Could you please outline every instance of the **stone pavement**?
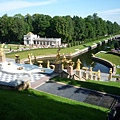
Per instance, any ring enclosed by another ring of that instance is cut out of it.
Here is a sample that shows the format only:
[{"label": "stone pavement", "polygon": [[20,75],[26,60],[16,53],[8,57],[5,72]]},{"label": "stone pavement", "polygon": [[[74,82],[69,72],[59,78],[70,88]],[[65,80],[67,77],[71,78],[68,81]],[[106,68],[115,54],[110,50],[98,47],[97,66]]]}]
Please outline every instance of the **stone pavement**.
[{"label": "stone pavement", "polygon": [[100,106],[107,108],[111,108],[111,106],[113,107],[120,102],[120,96],[109,95],[107,94],[92,90],[83,88],[80,88],[72,86],[59,83],[53,82],[54,81],[49,81],[36,88],[37,90],[42,91],[56,95],[60,96],[74,100],[87,103],[95,105]]}]

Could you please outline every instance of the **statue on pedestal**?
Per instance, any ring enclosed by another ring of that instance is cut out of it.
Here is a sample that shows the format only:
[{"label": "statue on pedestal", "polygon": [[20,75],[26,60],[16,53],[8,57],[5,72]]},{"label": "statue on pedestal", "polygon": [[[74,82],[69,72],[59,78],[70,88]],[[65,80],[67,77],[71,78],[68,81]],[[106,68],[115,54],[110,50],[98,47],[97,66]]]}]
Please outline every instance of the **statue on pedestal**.
[{"label": "statue on pedestal", "polygon": [[57,51],[56,60],[55,59],[56,63],[60,63],[60,47]]},{"label": "statue on pedestal", "polygon": [[90,67],[89,72],[89,77],[92,81],[93,77],[92,72],[92,67]]},{"label": "statue on pedestal", "polygon": [[4,50],[3,48],[5,44],[4,43],[1,45],[0,52],[0,62],[5,62],[6,60]]},{"label": "statue on pedestal", "polygon": [[110,68],[109,73],[108,80],[110,81],[112,78],[112,68]]},{"label": "statue on pedestal", "polygon": [[80,66],[81,62],[79,58],[77,61],[77,63],[76,70],[80,70]]},{"label": "statue on pedestal", "polygon": [[48,59],[47,64],[47,68],[50,68],[50,61]]},{"label": "statue on pedestal", "polygon": [[100,70],[98,70],[98,80],[100,80]]},{"label": "statue on pedestal", "polygon": [[55,63],[55,67],[54,71],[57,73],[60,73],[62,70],[62,62],[60,58],[60,48],[58,48],[56,58]]},{"label": "statue on pedestal", "polygon": [[15,57],[16,57],[15,62],[16,63],[20,63],[20,60],[19,55],[16,54]]},{"label": "statue on pedestal", "polygon": [[66,62],[66,56],[63,54],[62,62]]},{"label": "statue on pedestal", "polygon": [[32,64],[31,55],[33,54],[28,54],[29,64],[33,65]]}]

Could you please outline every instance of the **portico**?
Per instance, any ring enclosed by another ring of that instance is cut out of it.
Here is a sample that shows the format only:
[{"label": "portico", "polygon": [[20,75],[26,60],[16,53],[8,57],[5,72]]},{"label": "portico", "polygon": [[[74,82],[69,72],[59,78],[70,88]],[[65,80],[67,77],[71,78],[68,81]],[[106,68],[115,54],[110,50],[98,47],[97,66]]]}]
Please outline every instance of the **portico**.
[{"label": "portico", "polygon": [[36,35],[31,32],[30,32],[26,35],[24,35],[24,44],[27,45],[33,45],[31,44],[36,45],[40,45],[45,46],[43,45],[48,46],[48,45],[51,46],[60,46],[61,44],[61,38],[48,38],[44,37],[46,38],[41,38],[41,37]]}]

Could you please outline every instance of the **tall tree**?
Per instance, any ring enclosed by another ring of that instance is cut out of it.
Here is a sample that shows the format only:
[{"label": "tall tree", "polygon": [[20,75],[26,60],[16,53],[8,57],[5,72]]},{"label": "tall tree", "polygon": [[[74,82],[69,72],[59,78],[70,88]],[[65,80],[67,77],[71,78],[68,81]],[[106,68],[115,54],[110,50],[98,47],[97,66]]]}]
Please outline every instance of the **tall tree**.
[{"label": "tall tree", "polygon": [[49,29],[51,17],[47,15],[39,14],[35,14],[31,17],[33,18],[33,22],[32,26],[33,24],[33,29],[34,33],[39,35],[43,37],[44,37],[48,34],[46,34],[48,27]]},{"label": "tall tree", "polygon": [[64,41],[65,41],[68,36],[67,33],[67,22],[65,18],[63,17],[62,17],[57,16],[53,17],[52,24],[51,23],[52,27],[53,34],[52,32],[53,37],[57,37],[57,38],[61,37],[63,42]]},{"label": "tall tree", "polygon": [[[65,40],[66,38],[65,42],[74,41],[73,40],[74,30],[73,21],[71,17],[70,16],[66,16],[64,17],[67,23],[66,25],[67,29],[66,33],[66,37]],[[68,40],[69,40],[70,41],[68,41]]]},{"label": "tall tree", "polygon": [[27,24],[26,23],[26,28],[27,32],[31,32],[29,31],[33,32],[32,20],[32,16],[29,14],[28,14],[24,16],[25,21]]},{"label": "tall tree", "polygon": [[9,19],[6,13],[5,15],[3,15],[0,19],[0,36],[1,42],[7,42],[9,38],[8,39],[9,31],[8,33],[9,27]]},{"label": "tall tree", "polygon": [[16,14],[13,18],[12,24],[10,29],[11,33],[15,36],[12,36],[13,41],[18,43],[21,42],[22,42],[24,34],[26,33],[26,24],[24,20],[24,17],[20,14]]},{"label": "tall tree", "polygon": [[84,19],[80,17],[80,19],[78,16],[74,16],[73,18],[74,28],[74,38],[76,41],[80,41],[84,39],[85,37],[85,24]]}]

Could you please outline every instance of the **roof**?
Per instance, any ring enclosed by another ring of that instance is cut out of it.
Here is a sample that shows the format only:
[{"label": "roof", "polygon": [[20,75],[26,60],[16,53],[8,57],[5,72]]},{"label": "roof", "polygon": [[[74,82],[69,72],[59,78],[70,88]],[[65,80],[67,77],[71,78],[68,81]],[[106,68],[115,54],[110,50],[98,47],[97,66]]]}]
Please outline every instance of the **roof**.
[{"label": "roof", "polygon": [[30,32],[28,33],[26,34],[28,35],[35,35],[31,32]]}]

